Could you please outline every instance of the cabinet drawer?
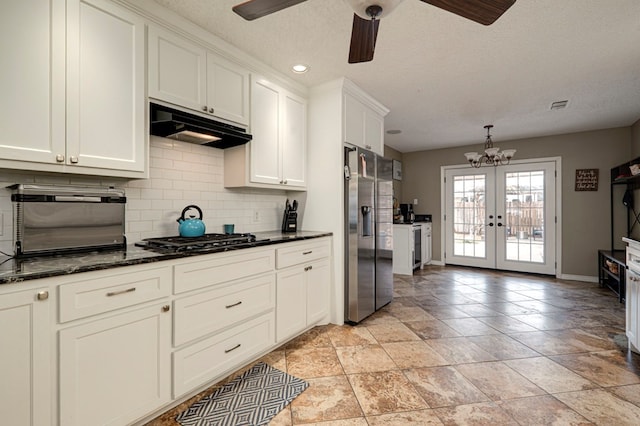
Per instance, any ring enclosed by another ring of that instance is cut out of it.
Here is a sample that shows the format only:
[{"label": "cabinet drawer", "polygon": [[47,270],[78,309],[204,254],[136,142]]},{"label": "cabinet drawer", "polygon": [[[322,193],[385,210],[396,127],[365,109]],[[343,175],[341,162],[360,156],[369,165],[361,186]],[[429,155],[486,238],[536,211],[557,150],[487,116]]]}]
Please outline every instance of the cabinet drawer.
[{"label": "cabinet drawer", "polygon": [[174,292],[177,294],[226,282],[264,273],[274,270],[275,264],[274,249],[249,252],[243,250],[235,254],[215,254],[210,257],[194,257],[192,261],[174,266]]},{"label": "cabinet drawer", "polygon": [[276,250],[276,260],[277,268],[280,269],[294,265],[319,259],[329,257],[331,256],[331,250],[330,239],[324,239],[319,240],[315,240],[303,243],[290,245]]},{"label": "cabinet drawer", "polygon": [[262,276],[242,281],[236,281],[223,286],[218,286],[214,289],[182,298],[174,302],[174,347],[227,327],[275,307],[275,273]]},{"label": "cabinet drawer", "polygon": [[256,355],[274,345],[275,324],[274,313],[270,312],[196,344],[175,352],[173,356],[173,397],[176,398],[208,382],[221,378]]},{"label": "cabinet drawer", "polygon": [[139,265],[128,268],[118,268],[119,274],[99,272],[80,274],[83,280],[65,284],[59,285],[59,321],[62,323],[138,304],[169,296],[171,285],[171,275],[169,267],[158,267],[140,269]]}]

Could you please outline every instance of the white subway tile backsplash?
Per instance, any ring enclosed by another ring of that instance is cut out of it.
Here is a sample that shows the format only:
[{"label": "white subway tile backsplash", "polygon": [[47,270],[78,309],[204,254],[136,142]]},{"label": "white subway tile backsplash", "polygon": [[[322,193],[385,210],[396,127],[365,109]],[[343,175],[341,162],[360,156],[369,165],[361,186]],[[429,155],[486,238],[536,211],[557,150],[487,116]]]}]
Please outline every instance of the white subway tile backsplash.
[{"label": "white subway tile backsplash", "polygon": [[[127,197],[126,216],[126,226],[127,242],[133,243],[144,238],[177,235],[177,220],[186,205],[195,204],[203,210],[203,219],[209,232],[223,232],[223,224],[234,223],[236,232],[252,232],[276,230],[280,228],[283,211],[287,194],[279,190],[229,189],[223,188],[224,164],[224,150],[151,136],[150,141],[149,178],[132,180],[46,173],[0,170],[0,181],[7,184],[36,182],[56,184],[96,185],[113,186],[124,189]],[[13,252],[13,210],[9,190],[0,191],[0,214],[2,218],[0,241],[0,250],[9,253]],[[259,212],[260,222],[253,222],[255,210]]]}]

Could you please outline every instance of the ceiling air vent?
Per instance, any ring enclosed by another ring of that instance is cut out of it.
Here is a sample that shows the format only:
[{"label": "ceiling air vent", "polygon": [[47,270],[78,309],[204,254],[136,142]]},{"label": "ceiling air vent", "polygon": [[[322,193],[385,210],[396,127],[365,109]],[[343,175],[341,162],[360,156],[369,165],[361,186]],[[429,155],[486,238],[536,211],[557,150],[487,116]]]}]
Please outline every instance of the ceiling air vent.
[{"label": "ceiling air vent", "polygon": [[561,101],[557,101],[552,103],[550,109],[551,110],[556,110],[563,109],[567,106],[568,102],[568,100],[565,100]]}]

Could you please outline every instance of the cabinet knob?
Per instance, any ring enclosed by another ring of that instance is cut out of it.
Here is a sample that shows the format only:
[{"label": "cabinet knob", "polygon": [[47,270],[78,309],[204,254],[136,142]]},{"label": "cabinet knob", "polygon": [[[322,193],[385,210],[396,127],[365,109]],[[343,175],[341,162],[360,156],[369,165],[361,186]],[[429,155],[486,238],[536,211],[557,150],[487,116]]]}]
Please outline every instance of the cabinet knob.
[{"label": "cabinet knob", "polygon": [[285,185],[289,182],[285,179],[283,182]]},{"label": "cabinet knob", "polygon": [[303,269],[306,271],[312,270],[312,266],[308,266]]},{"label": "cabinet knob", "polygon": [[208,108],[206,105],[202,107],[202,110],[205,112],[207,112]]},{"label": "cabinet knob", "polygon": [[49,296],[49,292],[47,291],[39,291],[36,296],[37,300],[47,300]]},{"label": "cabinet knob", "polygon": [[56,162],[62,163],[63,161],[64,163],[65,157],[65,156],[61,154],[57,154],[56,157]]},{"label": "cabinet knob", "polygon": [[162,312],[169,312],[170,310],[170,305],[165,305],[161,308]]},{"label": "cabinet knob", "polygon": [[366,149],[370,149],[369,150],[373,147],[370,145],[365,145]]},{"label": "cabinet knob", "polygon": [[70,162],[74,164],[77,164],[79,161],[77,156],[71,156],[70,158]]},{"label": "cabinet knob", "polygon": [[209,108],[209,113],[214,113],[214,108]]}]

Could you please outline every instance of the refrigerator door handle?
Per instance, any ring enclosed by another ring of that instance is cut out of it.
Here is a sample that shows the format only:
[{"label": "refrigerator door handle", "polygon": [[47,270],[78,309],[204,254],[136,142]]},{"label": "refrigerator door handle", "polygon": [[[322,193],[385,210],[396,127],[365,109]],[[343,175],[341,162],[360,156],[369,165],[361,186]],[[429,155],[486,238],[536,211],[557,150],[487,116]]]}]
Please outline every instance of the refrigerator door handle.
[{"label": "refrigerator door handle", "polygon": [[345,180],[350,180],[351,178],[351,171],[349,165],[345,165],[344,168],[344,176]]},{"label": "refrigerator door handle", "polygon": [[362,237],[369,237],[373,236],[373,230],[372,222],[373,218],[371,206],[361,206],[362,216]]}]

